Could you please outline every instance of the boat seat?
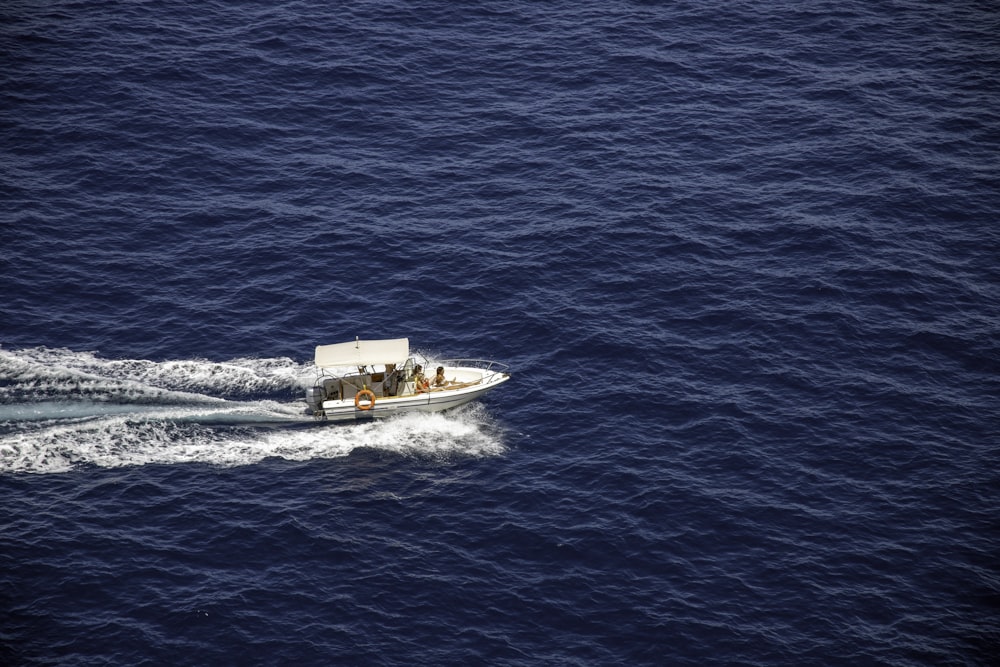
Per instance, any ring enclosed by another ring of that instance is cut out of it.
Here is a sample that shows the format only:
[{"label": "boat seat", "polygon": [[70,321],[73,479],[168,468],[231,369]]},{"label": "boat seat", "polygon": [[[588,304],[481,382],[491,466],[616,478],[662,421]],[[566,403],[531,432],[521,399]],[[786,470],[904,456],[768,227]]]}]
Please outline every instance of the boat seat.
[{"label": "boat seat", "polygon": [[382,382],[375,382],[367,385],[367,388],[371,391],[378,397],[382,397],[385,396]]},{"label": "boat seat", "polygon": [[323,388],[327,400],[334,400],[339,398],[340,388],[340,380],[335,378],[328,378],[323,381]]},{"label": "boat seat", "polygon": [[382,383],[379,377],[382,374],[366,374],[352,379],[352,381],[358,384],[355,391],[359,391],[364,387],[365,387],[375,393],[376,397],[383,397]]},{"label": "boat seat", "polygon": [[353,376],[349,379],[345,379],[342,383],[344,400],[353,399],[365,386],[370,390],[378,397],[384,396],[382,382],[372,383],[371,376],[365,376]]}]

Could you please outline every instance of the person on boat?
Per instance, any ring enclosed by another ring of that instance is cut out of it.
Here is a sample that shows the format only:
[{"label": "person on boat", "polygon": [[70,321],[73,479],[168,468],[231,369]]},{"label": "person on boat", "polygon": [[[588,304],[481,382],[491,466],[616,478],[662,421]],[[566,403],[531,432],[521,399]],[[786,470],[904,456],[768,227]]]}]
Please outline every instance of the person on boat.
[{"label": "person on boat", "polygon": [[436,371],[436,375],[431,384],[435,387],[444,387],[450,384],[454,383],[445,379],[444,370],[444,366],[439,366]]},{"label": "person on boat", "polygon": [[413,380],[415,384],[416,393],[420,393],[427,390],[429,387],[429,382],[424,375],[422,370],[422,366],[418,364],[414,367]]}]

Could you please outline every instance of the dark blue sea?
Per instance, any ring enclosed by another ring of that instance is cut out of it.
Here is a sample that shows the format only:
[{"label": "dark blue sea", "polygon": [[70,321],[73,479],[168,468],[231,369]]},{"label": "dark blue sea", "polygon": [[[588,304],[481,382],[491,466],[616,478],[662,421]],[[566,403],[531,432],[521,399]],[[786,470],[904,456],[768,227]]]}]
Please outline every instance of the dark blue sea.
[{"label": "dark blue sea", "polygon": [[[0,14],[0,665],[995,665],[1000,648],[1000,15],[994,2],[912,0],[439,2],[282,0],[241,2],[11,0]],[[307,417],[302,392],[314,382],[313,347],[356,338],[401,338],[432,358],[472,357],[510,364],[512,381],[453,412],[331,426]]]}]

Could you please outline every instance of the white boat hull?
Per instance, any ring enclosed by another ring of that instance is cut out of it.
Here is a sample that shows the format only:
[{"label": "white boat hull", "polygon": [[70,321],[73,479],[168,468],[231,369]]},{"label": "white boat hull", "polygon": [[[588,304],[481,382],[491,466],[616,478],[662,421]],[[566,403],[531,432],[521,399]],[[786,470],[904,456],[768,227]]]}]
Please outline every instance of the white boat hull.
[{"label": "white boat hull", "polygon": [[456,385],[430,389],[422,392],[395,396],[377,396],[372,403],[366,395],[360,399],[328,400],[322,402],[322,415],[316,415],[328,421],[350,421],[389,417],[412,412],[437,412],[455,408],[476,399],[510,379],[506,372],[485,371],[481,368],[449,367],[446,371],[446,377],[456,377],[462,379]]}]

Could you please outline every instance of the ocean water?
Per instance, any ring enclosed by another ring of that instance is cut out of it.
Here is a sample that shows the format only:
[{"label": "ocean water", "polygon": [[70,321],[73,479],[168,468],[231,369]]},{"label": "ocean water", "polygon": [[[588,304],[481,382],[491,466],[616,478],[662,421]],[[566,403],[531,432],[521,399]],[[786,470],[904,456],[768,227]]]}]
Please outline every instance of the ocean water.
[{"label": "ocean water", "polygon": [[[0,10],[0,657],[2,665],[990,665],[1000,653],[1000,13],[989,1],[595,2],[42,2],[15,0]],[[512,382],[454,412],[336,426],[314,423],[304,412],[314,345],[404,335],[427,356],[492,358],[512,366]]]}]

